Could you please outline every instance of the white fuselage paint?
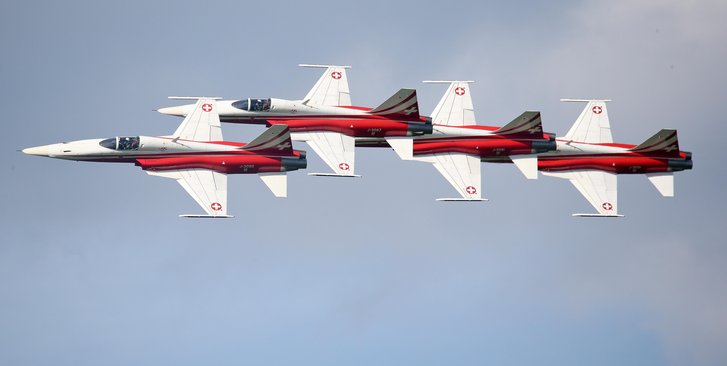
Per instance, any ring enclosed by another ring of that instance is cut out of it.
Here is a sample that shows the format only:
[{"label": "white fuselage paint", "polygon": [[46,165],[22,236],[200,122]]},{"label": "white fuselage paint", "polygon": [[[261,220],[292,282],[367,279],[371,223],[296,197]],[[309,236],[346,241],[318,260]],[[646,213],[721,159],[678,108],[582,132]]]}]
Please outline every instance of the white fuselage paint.
[{"label": "white fuselage paint", "polygon": [[174,140],[170,138],[158,137],[140,136],[139,148],[134,150],[117,150],[104,147],[98,144],[105,139],[92,139],[72,141],[29,148],[22,150],[27,154],[51,157],[53,158],[82,161],[87,160],[142,157],[151,155],[168,154],[179,154],[205,152],[215,153],[239,150],[239,147],[227,145],[192,141]]},{"label": "white fuselage paint", "polygon": [[[223,100],[217,101],[216,105],[217,111],[221,118],[228,117],[238,117],[242,118],[249,117],[253,119],[278,118],[294,118],[304,116],[341,116],[364,117],[368,115],[365,111],[351,108],[324,106],[314,106],[303,104],[303,101],[294,101],[274,98],[270,98],[271,102],[271,106],[269,111],[248,111],[233,107],[232,104],[239,100]],[[194,108],[194,104],[183,105],[158,109],[159,113],[178,116],[186,116]]]}]

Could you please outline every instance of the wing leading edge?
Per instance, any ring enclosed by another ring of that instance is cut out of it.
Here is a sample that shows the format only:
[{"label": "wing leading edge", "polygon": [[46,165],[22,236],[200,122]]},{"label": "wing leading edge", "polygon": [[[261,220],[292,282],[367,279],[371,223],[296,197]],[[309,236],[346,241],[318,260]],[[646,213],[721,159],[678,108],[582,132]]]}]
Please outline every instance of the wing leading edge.
[{"label": "wing leading edge", "polygon": [[182,170],[164,171],[147,171],[148,174],[161,177],[175,179],[200,206],[208,215],[179,215],[183,217],[206,218],[230,218],[234,216],[227,215],[227,177],[225,174],[203,169],[180,169]]},{"label": "wing leading edge", "polygon": [[591,217],[623,217],[618,214],[617,195],[617,175],[612,173],[596,170],[581,170],[583,171],[559,172],[543,172],[544,175],[564,179],[568,179],[599,213],[595,214],[574,214],[574,216]]},{"label": "wing leading edge", "polygon": [[458,153],[440,153],[431,155],[424,157],[415,157],[414,160],[422,161],[432,163],[434,166],[457,191],[462,198],[441,198],[436,200],[441,201],[481,201],[486,200],[481,198],[481,163],[479,158],[474,156]]}]

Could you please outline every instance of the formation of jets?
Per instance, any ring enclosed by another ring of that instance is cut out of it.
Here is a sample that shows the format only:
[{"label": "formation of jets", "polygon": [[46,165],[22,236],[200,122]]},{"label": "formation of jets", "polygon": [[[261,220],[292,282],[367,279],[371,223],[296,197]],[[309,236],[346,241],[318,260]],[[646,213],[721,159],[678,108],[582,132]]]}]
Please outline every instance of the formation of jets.
[{"label": "formation of jets", "polygon": [[[605,100],[587,100],[565,99],[561,101],[585,103],[585,107],[571,128],[562,138],[543,130],[540,111],[526,111],[501,127],[477,125],[470,89],[471,81],[424,81],[450,85],[429,117],[420,115],[416,90],[402,88],[375,108],[352,106],[345,66],[304,64],[300,66],[326,69],[304,99],[251,98],[232,100],[204,97],[169,97],[173,99],[191,100],[195,103],[158,109],[161,113],[185,118],[172,135],[156,137],[142,136],[120,136],[103,139],[81,140],[22,149],[26,154],[81,161],[133,163],[151,175],[175,179],[204,210],[205,214],[179,215],[183,217],[228,218],[227,203],[227,174],[257,174],[276,197],[287,197],[287,172],[307,168],[306,152],[293,148],[293,141],[305,141],[333,172],[308,174],[322,176],[355,177],[355,147],[391,147],[401,159],[430,163],[459,192],[459,197],[437,199],[443,201],[482,201],[481,182],[481,162],[512,163],[528,179],[537,179],[539,170],[545,176],[568,179],[595,209],[596,213],[574,214],[574,216],[619,217],[617,199],[617,174],[644,174],[663,196],[670,197],[674,194],[673,172],[692,169],[692,154],[679,149],[676,129],[663,129],[639,145],[613,143]],[[249,143],[224,141],[220,123],[265,124],[270,128]]]}]

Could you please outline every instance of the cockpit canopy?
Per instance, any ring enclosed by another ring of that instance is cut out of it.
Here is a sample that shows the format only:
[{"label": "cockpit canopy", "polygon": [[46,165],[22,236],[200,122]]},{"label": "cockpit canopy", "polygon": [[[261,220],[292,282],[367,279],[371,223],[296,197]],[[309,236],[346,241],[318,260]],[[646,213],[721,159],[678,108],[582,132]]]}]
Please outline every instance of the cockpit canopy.
[{"label": "cockpit canopy", "polygon": [[231,104],[235,108],[246,111],[259,112],[265,112],[270,110],[271,106],[271,98],[249,98],[247,99],[239,100]]},{"label": "cockpit canopy", "polygon": [[130,137],[117,137],[105,139],[99,142],[100,146],[110,149],[122,151],[129,150],[138,150],[140,146],[140,136]]}]

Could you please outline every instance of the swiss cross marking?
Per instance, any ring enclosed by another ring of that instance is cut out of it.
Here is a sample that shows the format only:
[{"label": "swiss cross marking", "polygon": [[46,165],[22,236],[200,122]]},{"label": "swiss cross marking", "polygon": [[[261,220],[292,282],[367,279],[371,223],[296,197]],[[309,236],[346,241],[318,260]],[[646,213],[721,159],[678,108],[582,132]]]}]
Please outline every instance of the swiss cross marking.
[{"label": "swiss cross marking", "polygon": [[529,134],[533,134],[539,132],[543,131],[542,130],[540,126],[537,126],[530,129],[528,129]]},{"label": "swiss cross marking", "polygon": [[404,110],[404,114],[408,116],[409,115],[418,111],[419,110],[415,107],[411,107],[411,108]]},{"label": "swiss cross marking", "polygon": [[467,186],[465,190],[467,193],[471,195],[476,193],[477,191],[477,189],[475,187],[471,186]]},{"label": "swiss cross marking", "polygon": [[277,145],[277,149],[281,151],[291,147],[291,144],[289,142],[285,142],[285,143]]},{"label": "swiss cross marking", "polygon": [[332,78],[337,80],[341,78],[342,76],[341,72],[335,71],[331,73],[331,76]]},{"label": "swiss cross marking", "polygon": [[613,209],[613,205],[610,202],[606,202],[602,204],[603,209],[607,211],[611,211]]},{"label": "swiss cross marking", "polygon": [[465,88],[461,87],[458,87],[454,89],[456,95],[461,96],[465,94]]},{"label": "swiss cross marking", "polygon": [[592,108],[592,112],[595,114],[601,114],[602,112],[602,107],[600,106],[595,106]]},{"label": "swiss cross marking", "polygon": [[345,163],[340,163],[339,165],[339,169],[343,170],[344,171],[348,171],[350,168],[349,164],[348,164],[344,162]]},{"label": "swiss cross marking", "polygon": [[219,211],[222,210],[222,205],[220,203],[216,202],[213,202],[210,207],[215,211]]},{"label": "swiss cross marking", "polygon": [[207,103],[206,103],[202,105],[202,110],[205,112],[210,112],[212,109],[212,105]]},{"label": "swiss cross marking", "polygon": [[676,145],[671,145],[664,149],[666,152],[670,152],[675,150],[677,149]]}]

